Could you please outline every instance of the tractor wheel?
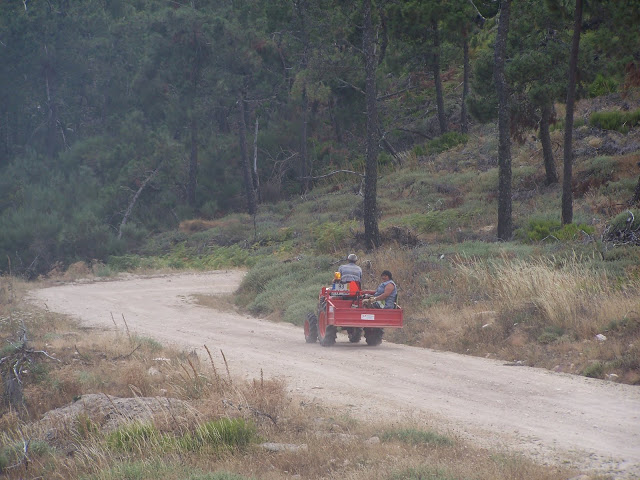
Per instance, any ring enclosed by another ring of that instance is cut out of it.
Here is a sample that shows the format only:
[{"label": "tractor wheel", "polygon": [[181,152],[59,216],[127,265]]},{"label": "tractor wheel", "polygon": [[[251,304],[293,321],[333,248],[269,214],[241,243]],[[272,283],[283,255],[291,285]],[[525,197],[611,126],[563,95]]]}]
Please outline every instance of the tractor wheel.
[{"label": "tractor wheel", "polygon": [[318,340],[322,346],[330,346],[334,345],[336,340],[337,334],[337,327],[331,325],[327,325],[326,311],[323,310],[319,312],[318,319]]},{"label": "tractor wheel", "polygon": [[357,343],[361,340],[363,332],[361,328],[352,327],[347,329],[348,336],[349,342],[353,343]]},{"label": "tractor wheel", "polygon": [[309,313],[306,318],[304,324],[304,331],[305,339],[306,343],[315,343],[318,338],[318,320],[316,315],[312,313]]},{"label": "tractor wheel", "polygon": [[366,342],[369,346],[376,346],[382,343],[383,332],[383,328],[364,328],[364,334]]}]

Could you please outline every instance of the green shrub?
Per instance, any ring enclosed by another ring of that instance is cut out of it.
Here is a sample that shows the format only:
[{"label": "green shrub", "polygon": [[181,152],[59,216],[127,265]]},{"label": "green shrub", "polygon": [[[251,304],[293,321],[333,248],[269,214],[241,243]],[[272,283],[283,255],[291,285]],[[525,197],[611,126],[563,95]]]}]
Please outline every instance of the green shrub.
[{"label": "green shrub", "polygon": [[112,449],[131,452],[134,451],[143,451],[145,447],[150,441],[158,439],[158,432],[153,425],[138,422],[134,422],[122,426],[110,433],[106,438],[107,446]]},{"label": "green shrub", "polygon": [[[564,130],[565,126],[565,120],[566,119],[562,118],[553,123],[550,127],[550,132],[553,132],[557,130]],[[574,128],[578,128],[583,126],[587,123],[586,122],[583,118],[577,117],[579,118],[574,118]]]},{"label": "green shrub", "polygon": [[602,378],[604,374],[604,365],[601,361],[596,361],[585,367],[582,372],[582,375],[592,378]]},{"label": "green shrub", "polygon": [[547,326],[539,336],[538,338],[538,342],[544,344],[549,344],[555,342],[563,336],[565,332],[564,328],[557,326]]},{"label": "green shrub", "polygon": [[300,294],[301,300],[289,304],[285,307],[283,319],[286,322],[296,325],[303,325],[305,319],[308,313],[316,312],[318,301],[317,297],[321,287],[321,285],[312,285],[302,290],[301,295]]},{"label": "green shrub", "polygon": [[446,228],[451,227],[459,226],[464,216],[457,210],[450,209],[446,210],[431,211],[423,214],[413,214],[407,215],[398,220],[398,223],[409,226],[418,231],[424,233],[438,233],[443,232]]},{"label": "green shrub", "polygon": [[616,169],[618,158],[607,156],[597,156],[584,162],[584,169],[587,174],[599,177],[610,178]]},{"label": "green shrub", "polygon": [[640,125],[640,109],[633,112],[609,111],[611,112],[596,112],[591,115],[590,120],[590,125],[606,130],[614,130],[625,134],[629,132],[629,130]]},{"label": "green shrub", "polygon": [[618,82],[612,78],[606,78],[600,73],[598,73],[594,81],[590,84],[588,88],[590,97],[596,97],[605,95],[616,92],[618,86]]},{"label": "green shrub", "polygon": [[336,222],[326,222],[315,227],[314,229],[316,249],[322,252],[330,252],[332,253],[344,250],[345,240],[351,235],[350,230],[354,229],[356,226],[355,222],[348,222],[344,223]]},{"label": "green shrub", "polygon": [[455,443],[448,437],[444,436],[432,431],[427,431],[410,428],[406,429],[402,429],[385,431],[381,436],[381,440],[386,441],[398,440],[405,443],[412,445],[429,444],[443,446],[450,446]]},{"label": "green shrub", "polygon": [[212,421],[199,425],[196,430],[196,438],[201,441],[203,445],[207,445],[216,447],[223,446],[234,448],[241,448],[246,446],[252,442],[256,436],[256,430],[254,426],[240,418],[229,419],[224,417],[223,419]]},{"label": "green shrub", "polygon": [[595,232],[595,227],[584,224],[568,224],[563,226],[560,221],[549,219],[530,219],[526,227],[516,230],[515,237],[523,241],[534,242],[539,242],[551,237],[555,237],[556,239],[564,242],[571,241],[578,239],[584,234],[591,235]]},{"label": "green shrub", "polygon": [[5,452],[4,449],[0,451],[0,474],[3,473],[4,469],[8,467],[9,465],[9,461]]},{"label": "green shrub", "polygon": [[452,131],[444,134],[427,142],[426,149],[429,154],[437,154],[451,149],[461,144],[465,144],[468,139],[468,135],[453,131]]},{"label": "green shrub", "polygon": [[[609,222],[610,228],[612,230],[622,231],[623,230],[637,230],[640,226],[640,210],[634,209],[635,210],[626,211],[619,214],[615,217]],[[630,211],[632,215],[629,214]]]},{"label": "green shrub", "polygon": [[116,256],[110,256],[107,260],[107,264],[111,270],[115,271],[120,272],[134,271],[140,267],[141,259],[138,255],[126,254],[128,255]]}]

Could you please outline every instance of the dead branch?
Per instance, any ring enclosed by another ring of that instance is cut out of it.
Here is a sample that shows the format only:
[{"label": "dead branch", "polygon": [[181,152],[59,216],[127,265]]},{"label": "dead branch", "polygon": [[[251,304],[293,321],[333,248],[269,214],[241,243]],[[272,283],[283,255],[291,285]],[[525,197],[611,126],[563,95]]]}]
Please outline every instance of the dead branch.
[{"label": "dead branch", "polygon": [[364,178],[365,176],[366,175],[360,173],[348,170],[337,170],[339,171],[334,171],[324,175],[317,176],[299,177],[302,179],[309,179],[313,180],[327,177],[340,173],[348,173],[352,174],[357,175]]},{"label": "dead branch", "polygon": [[120,355],[113,358],[112,360],[117,360],[124,359],[128,358],[140,348],[142,344],[138,344],[131,352],[125,355]]},{"label": "dead branch", "polygon": [[146,186],[153,178],[157,173],[161,167],[164,161],[161,161],[154,171],[152,171],[142,183],[132,198],[124,215],[118,230],[118,234],[117,238],[120,239],[122,235],[122,231],[127,222],[132,210],[140,195]]},{"label": "dead branch", "polygon": [[252,406],[248,404],[242,405],[236,405],[231,401],[227,399],[223,399],[223,405],[231,407],[241,411],[245,408],[250,411],[257,416],[263,416],[271,420],[275,426],[277,424],[276,418],[269,414],[261,411]]},{"label": "dead branch", "polygon": [[23,387],[22,374],[23,376],[25,366],[34,362],[34,357],[38,355],[43,355],[48,358],[55,361],[60,362],[60,360],[54,357],[43,350],[34,350],[28,347],[27,329],[23,322],[16,343],[8,341],[14,350],[0,359],[0,377],[4,386],[3,399],[6,404],[15,408],[19,406],[24,406]]}]

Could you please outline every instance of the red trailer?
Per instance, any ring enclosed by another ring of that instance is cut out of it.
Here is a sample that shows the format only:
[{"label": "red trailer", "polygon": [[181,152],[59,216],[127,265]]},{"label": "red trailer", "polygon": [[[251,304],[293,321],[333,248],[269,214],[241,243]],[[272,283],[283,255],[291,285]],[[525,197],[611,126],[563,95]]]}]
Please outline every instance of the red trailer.
[{"label": "red trailer", "polygon": [[397,305],[394,309],[369,308],[363,305],[363,301],[368,295],[372,295],[374,291],[354,289],[348,290],[335,290],[324,286],[320,293],[317,314],[309,314],[304,324],[305,339],[307,343],[315,343],[317,339],[323,347],[335,344],[338,328],[346,329],[350,343],[355,343],[359,342],[363,334],[368,345],[375,346],[381,344],[384,328],[401,328],[403,324],[403,310]]}]

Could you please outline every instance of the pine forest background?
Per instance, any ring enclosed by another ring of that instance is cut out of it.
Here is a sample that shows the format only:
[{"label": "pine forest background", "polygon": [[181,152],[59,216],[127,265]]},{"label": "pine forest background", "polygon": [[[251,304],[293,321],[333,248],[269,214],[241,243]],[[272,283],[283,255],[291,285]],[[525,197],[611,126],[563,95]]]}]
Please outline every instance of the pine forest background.
[{"label": "pine forest background", "polygon": [[[161,0],[0,1],[0,271],[32,278],[77,261],[107,262],[134,253],[162,254],[186,241],[177,228],[195,217],[203,222],[230,217],[218,245],[265,245],[294,238],[299,233],[265,223],[266,206],[280,204],[285,210],[323,188],[330,191],[349,185],[358,193],[365,170],[369,120],[374,119],[378,175],[392,175],[404,168],[422,169],[425,158],[479,138],[495,127],[499,107],[494,82],[494,49],[500,2],[459,0],[351,2],[334,0],[195,0],[182,2]],[[511,141],[516,145],[564,126],[557,106],[566,100],[575,2],[566,0],[512,0],[511,6],[505,70],[510,99]],[[584,1],[576,93],[579,100],[637,91],[640,63],[640,1]],[[325,253],[347,252],[340,238],[361,238],[363,207],[357,201],[346,218],[331,218],[315,229],[315,248]],[[479,174],[497,166],[498,147],[495,140],[463,166],[452,161],[447,167],[453,172],[469,168]],[[425,195],[424,208],[409,223],[427,230],[434,208]],[[367,70],[375,74],[377,117],[367,104]],[[373,31],[372,47],[377,64],[368,70],[365,32]],[[540,184],[558,183],[558,176],[548,164]],[[243,225],[242,244],[234,235],[234,217]],[[495,195],[480,207],[497,212]],[[452,187],[444,182],[432,188],[445,195]],[[639,123],[632,108],[626,129]],[[364,28],[368,7],[372,30]],[[520,216],[516,228],[528,220]]]}]

